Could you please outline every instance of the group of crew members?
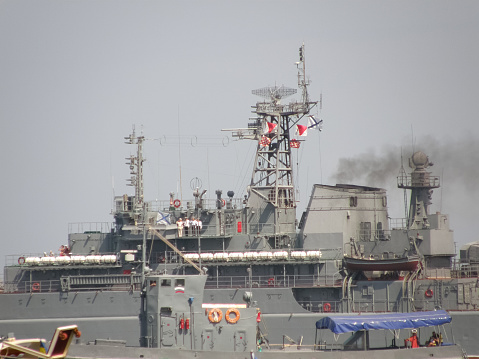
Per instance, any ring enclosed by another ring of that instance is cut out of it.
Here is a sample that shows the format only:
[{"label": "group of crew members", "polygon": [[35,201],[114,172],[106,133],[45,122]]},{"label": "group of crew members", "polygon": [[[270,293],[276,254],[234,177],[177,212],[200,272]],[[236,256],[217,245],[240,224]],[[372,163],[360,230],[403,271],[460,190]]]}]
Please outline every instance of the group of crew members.
[{"label": "group of crew members", "polygon": [[68,256],[70,253],[70,247],[69,249],[68,245],[61,245],[60,249],[59,247],[60,256]]},{"label": "group of crew members", "polygon": [[183,237],[183,234],[185,237],[192,236],[198,236],[200,233],[202,229],[202,222],[199,218],[195,218],[193,217],[190,219],[186,218],[184,222],[182,218],[181,218],[176,222],[178,231],[178,237]]},{"label": "group of crew members", "polygon": [[[437,333],[433,331],[431,337],[426,341],[425,345],[428,347],[434,346],[438,346],[442,345],[442,335]],[[417,336],[417,330],[413,328],[411,337],[408,338],[404,340],[405,344],[407,347],[409,342],[410,343],[410,347],[413,348],[417,348],[421,345],[419,345],[419,340]]]}]

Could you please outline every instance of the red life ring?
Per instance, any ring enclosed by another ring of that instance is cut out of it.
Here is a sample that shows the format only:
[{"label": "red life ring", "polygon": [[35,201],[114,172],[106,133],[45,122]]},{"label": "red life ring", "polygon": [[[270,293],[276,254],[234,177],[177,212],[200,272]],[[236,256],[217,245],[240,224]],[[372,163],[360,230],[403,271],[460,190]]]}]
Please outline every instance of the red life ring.
[{"label": "red life ring", "polygon": [[269,278],[268,281],[268,286],[270,287],[274,287],[275,284],[274,283],[275,279],[274,281],[274,278]]},{"label": "red life ring", "polygon": [[425,292],[425,296],[429,298],[431,298],[433,295],[433,291],[431,289],[427,289]]},{"label": "red life ring", "polygon": [[225,199],[221,199],[221,205],[223,208],[226,204],[226,203]]},{"label": "red life ring", "polygon": [[181,204],[181,201],[178,199],[177,199],[173,201],[173,204],[175,208],[179,208]]},{"label": "red life ring", "polygon": [[18,263],[19,265],[23,265],[25,262],[25,257],[19,257],[18,259]]},{"label": "red life ring", "polygon": [[330,312],[331,310],[331,304],[329,303],[325,303],[323,306],[323,311],[326,312]]},{"label": "red life ring", "polygon": [[32,284],[32,291],[40,291],[40,284],[37,282],[36,282]]}]

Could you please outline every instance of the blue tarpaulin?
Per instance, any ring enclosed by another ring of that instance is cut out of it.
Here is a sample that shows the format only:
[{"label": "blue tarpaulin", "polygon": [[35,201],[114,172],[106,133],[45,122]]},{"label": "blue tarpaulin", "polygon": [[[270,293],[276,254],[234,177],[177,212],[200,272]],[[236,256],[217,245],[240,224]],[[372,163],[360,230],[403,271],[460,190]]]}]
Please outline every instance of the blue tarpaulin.
[{"label": "blue tarpaulin", "polygon": [[377,315],[335,316],[324,317],[316,322],[316,329],[329,329],[336,334],[359,331],[360,330],[372,330],[389,329],[393,330],[400,329],[409,329],[441,325],[451,322],[451,318],[447,312],[442,309],[437,311],[405,313],[390,313]]}]

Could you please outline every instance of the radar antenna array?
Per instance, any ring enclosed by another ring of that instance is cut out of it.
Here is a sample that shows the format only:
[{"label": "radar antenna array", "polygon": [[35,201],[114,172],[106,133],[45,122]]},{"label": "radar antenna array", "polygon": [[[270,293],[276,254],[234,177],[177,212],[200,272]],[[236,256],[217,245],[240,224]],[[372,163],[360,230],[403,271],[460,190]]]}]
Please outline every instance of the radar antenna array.
[{"label": "radar antenna array", "polygon": [[297,89],[289,88],[283,85],[280,87],[277,86],[265,87],[256,90],[252,90],[252,94],[259,96],[271,101],[276,102],[280,101],[283,98],[293,95],[297,93]]}]

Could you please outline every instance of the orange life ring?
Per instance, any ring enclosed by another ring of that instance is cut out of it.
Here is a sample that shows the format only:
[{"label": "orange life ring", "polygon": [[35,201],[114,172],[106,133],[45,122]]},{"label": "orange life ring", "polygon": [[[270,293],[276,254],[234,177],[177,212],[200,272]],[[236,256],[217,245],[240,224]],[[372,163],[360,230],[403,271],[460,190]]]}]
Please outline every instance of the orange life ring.
[{"label": "orange life ring", "polygon": [[431,298],[433,295],[433,291],[431,289],[427,289],[425,292],[425,296],[429,298]]},{"label": "orange life ring", "polygon": [[64,340],[68,339],[68,334],[66,332],[60,331],[58,336],[60,340],[64,341]]},{"label": "orange life ring", "polygon": [[[226,321],[231,324],[235,324],[240,318],[240,312],[235,308],[231,308],[226,311],[225,318]],[[231,312],[235,314],[235,317],[230,317]]]},{"label": "orange life ring", "polygon": [[326,312],[330,312],[331,310],[331,304],[329,303],[325,303],[323,306],[323,311]]},{"label": "orange life ring", "polygon": [[175,208],[179,208],[181,205],[181,201],[179,199],[175,199],[173,202],[173,204]]},{"label": "orange life ring", "polygon": [[269,278],[268,281],[268,286],[270,287],[274,287],[274,278]]},{"label": "orange life ring", "polygon": [[40,284],[37,282],[36,282],[32,284],[32,290],[35,291],[40,291]]},{"label": "orange life ring", "polygon": [[19,257],[18,259],[18,263],[19,265],[23,265],[25,262],[25,257],[21,256],[23,257]]},{"label": "orange life ring", "polygon": [[226,204],[226,203],[225,199],[221,199],[221,205],[223,208]]},{"label": "orange life ring", "polygon": [[218,308],[214,308],[209,312],[208,317],[209,321],[213,323],[217,323],[220,322],[223,316],[223,315],[222,311]]}]

